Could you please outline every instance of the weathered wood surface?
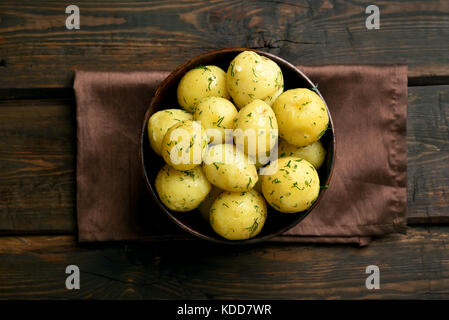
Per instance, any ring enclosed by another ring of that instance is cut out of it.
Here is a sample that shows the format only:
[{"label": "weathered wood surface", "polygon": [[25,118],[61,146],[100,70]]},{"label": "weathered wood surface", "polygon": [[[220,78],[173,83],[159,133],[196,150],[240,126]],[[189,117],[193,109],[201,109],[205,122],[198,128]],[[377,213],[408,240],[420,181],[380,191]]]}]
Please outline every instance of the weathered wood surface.
[{"label": "weathered wood surface", "polygon": [[75,124],[75,108],[73,102],[69,100],[12,100],[10,101],[0,101],[0,233],[45,232],[73,232],[75,225],[75,178],[74,174],[76,133]]},{"label": "weathered wood surface", "polygon": [[340,63],[403,63],[409,65],[409,77],[412,84],[447,83],[449,79],[449,2],[445,0],[419,1],[377,1],[381,16],[381,30],[367,30],[365,26],[367,3],[347,0],[295,1],[216,0],[178,1],[101,1],[77,1],[81,14],[81,30],[67,30],[65,26],[65,7],[69,4],[58,1],[26,1],[4,0],[0,2],[0,91],[7,94],[9,89],[26,88],[59,88],[72,86],[73,69],[136,70],[171,70],[189,58],[207,51],[227,47],[243,47],[260,48],[279,55],[295,64],[310,65]]},{"label": "weathered wood surface", "polygon": [[[410,228],[408,235],[392,235],[381,239],[364,248],[333,245],[302,245],[268,244],[240,247],[223,247],[203,242],[143,244],[107,244],[78,246],[72,236],[50,236],[0,237],[0,298],[34,299],[39,298],[147,299],[151,298],[174,299],[248,299],[385,298],[440,299],[449,298],[449,251],[446,247],[449,237],[449,227]],[[66,290],[65,285],[65,267],[71,263],[80,267],[80,290]],[[365,286],[366,277],[365,268],[373,264],[380,267],[380,290],[367,290]]]},{"label": "weathered wood surface", "polygon": [[[75,187],[75,108],[72,89],[74,69],[117,70],[171,70],[189,58],[207,51],[227,47],[244,47],[259,48],[279,55],[295,64],[310,65],[340,63],[403,63],[409,66],[409,96],[407,128],[408,172],[407,192],[409,224],[449,223],[449,30],[449,0],[415,1],[376,1],[381,11],[381,30],[368,31],[365,27],[365,2],[345,0],[294,1],[256,0],[133,1],[113,0],[99,3],[91,0],[76,2],[81,11],[81,30],[65,29],[65,4],[58,1],[24,1],[2,0],[0,4],[0,299],[23,298],[176,298],[180,299],[245,298],[305,299],[316,298],[403,298],[434,299],[449,298],[449,252],[446,247],[449,236],[449,226],[412,226],[406,235],[390,235],[376,240],[368,247],[283,244],[268,243],[236,248],[217,246],[203,242],[141,243],[111,243],[80,245],[76,244]],[[68,291],[65,287],[65,267],[74,263],[81,268],[81,290]],[[379,265],[381,272],[381,290],[368,291],[365,287],[365,267],[371,264]]]},{"label": "weathered wood surface", "polygon": [[409,87],[409,92],[407,122],[407,199],[409,223],[428,223],[449,222],[449,86],[427,86],[425,87]]},{"label": "weathered wood surface", "polygon": [[[14,100],[0,101],[0,233],[5,234],[47,233],[73,233],[76,227],[75,204],[75,149],[76,133],[74,116],[75,112],[74,101],[59,99],[48,100]],[[408,214],[410,223],[449,222],[449,86],[409,87],[407,149],[408,147]]]}]

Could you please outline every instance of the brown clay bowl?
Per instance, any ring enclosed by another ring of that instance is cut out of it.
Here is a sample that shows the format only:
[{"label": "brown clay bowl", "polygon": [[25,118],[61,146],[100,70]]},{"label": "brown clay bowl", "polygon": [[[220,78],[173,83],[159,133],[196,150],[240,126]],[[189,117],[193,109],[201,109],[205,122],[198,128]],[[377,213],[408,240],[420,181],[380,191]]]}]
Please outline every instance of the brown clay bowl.
[{"label": "brown clay bowl", "polygon": [[[291,214],[280,213],[268,205],[268,216],[263,229],[256,237],[247,240],[231,241],[223,238],[214,232],[211,226],[201,218],[201,214],[196,210],[189,212],[175,212],[170,210],[162,204],[156,192],[154,184],[157,173],[164,164],[163,159],[152,151],[147,134],[147,123],[152,114],[160,110],[177,107],[176,92],[179,81],[186,72],[195,67],[202,65],[217,65],[226,71],[231,60],[242,51],[249,50],[254,51],[261,55],[269,58],[276,62],[282,70],[284,78],[285,90],[302,87],[311,89],[314,85],[308,77],[292,64],[272,54],[252,49],[238,48],[230,48],[210,52],[197,56],[181,65],[176,69],[160,84],[153,97],[143,120],[141,132],[141,150],[140,159],[144,177],[150,193],[158,207],[181,228],[200,238],[218,243],[235,244],[242,244],[255,243],[267,240],[283,233],[296,225],[309,214],[311,213],[321,200],[327,188],[322,188],[316,202],[307,211]],[[322,139],[323,145],[327,151],[326,161],[318,171],[321,185],[329,185],[331,179],[335,158],[335,134],[331,115],[329,112],[330,125]]]}]

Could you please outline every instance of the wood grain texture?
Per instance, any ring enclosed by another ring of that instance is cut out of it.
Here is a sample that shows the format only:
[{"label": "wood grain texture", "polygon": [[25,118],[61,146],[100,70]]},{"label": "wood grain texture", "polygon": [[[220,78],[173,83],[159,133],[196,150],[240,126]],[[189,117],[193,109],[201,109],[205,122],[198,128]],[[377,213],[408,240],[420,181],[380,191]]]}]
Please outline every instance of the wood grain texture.
[{"label": "wood grain texture", "polygon": [[74,102],[67,100],[15,100],[13,101],[0,101],[0,233],[7,233],[14,229],[18,232],[50,232],[73,231],[75,227],[75,177],[74,173],[75,163],[75,113]]},{"label": "wood grain texture", "polygon": [[136,1],[77,1],[81,14],[81,30],[67,30],[65,26],[65,8],[67,4],[59,1],[23,1],[5,0],[0,3],[0,88],[59,88],[72,86],[73,69],[132,70],[171,70],[187,59],[206,51],[228,47],[244,47],[259,48],[277,54],[295,64],[308,65],[343,63],[408,63],[410,80],[418,85],[424,82],[448,83],[449,77],[449,2],[445,0],[417,1],[377,1],[381,14],[381,30],[367,30],[365,26],[367,2],[345,0],[295,1],[256,0]]},{"label": "wood grain texture", "polygon": [[[16,100],[0,101],[0,234],[53,233],[73,233],[75,229],[75,143],[76,139],[75,118],[75,106],[72,100],[57,99],[53,100]],[[408,151],[408,209],[409,223],[449,223],[449,86],[409,87],[407,147]]]},{"label": "wood grain texture", "polygon": [[434,86],[432,87],[419,87],[409,88],[409,96],[407,122],[407,155],[408,159],[407,174],[407,200],[409,219],[409,223],[449,222],[449,86]]},{"label": "wood grain texture", "polygon": [[[65,29],[65,4],[58,1],[24,1],[2,0],[0,4],[0,236],[0,298],[124,299],[229,299],[394,298],[449,299],[449,252],[446,247],[449,237],[449,226],[412,226],[406,235],[390,235],[376,240],[368,247],[284,244],[268,243],[245,247],[231,248],[201,242],[77,244],[75,236],[75,112],[72,88],[74,69],[119,70],[171,70],[189,58],[207,51],[227,47],[252,47],[274,53],[295,64],[310,65],[340,63],[403,63],[409,65],[409,85],[422,87],[410,87],[407,124],[408,176],[407,193],[409,223],[449,223],[449,41],[449,0],[409,1],[376,1],[381,11],[381,30],[369,31],[365,28],[367,2],[356,0],[248,0],[139,1],[115,0],[98,2],[90,0],[76,2],[81,10],[81,30],[71,31]],[[68,291],[65,287],[65,267],[74,263],[81,268],[81,290]],[[372,264],[379,265],[381,272],[381,290],[368,291],[365,287],[365,267]]]},{"label": "wood grain texture", "polygon": [[[149,243],[131,244],[76,245],[75,239],[70,236],[54,236],[0,237],[0,298],[29,299],[43,298],[142,299],[292,299],[379,298],[446,299],[449,295],[449,250],[445,250],[449,237],[449,227],[434,227],[430,229],[420,227],[410,229],[407,236],[392,235],[381,239],[364,248],[342,246],[266,244],[242,247],[224,247],[201,242],[153,244]],[[65,267],[70,264],[76,264],[81,270],[81,289],[69,291],[65,287]],[[380,290],[367,290],[365,286],[365,267],[373,264],[380,267]]]}]

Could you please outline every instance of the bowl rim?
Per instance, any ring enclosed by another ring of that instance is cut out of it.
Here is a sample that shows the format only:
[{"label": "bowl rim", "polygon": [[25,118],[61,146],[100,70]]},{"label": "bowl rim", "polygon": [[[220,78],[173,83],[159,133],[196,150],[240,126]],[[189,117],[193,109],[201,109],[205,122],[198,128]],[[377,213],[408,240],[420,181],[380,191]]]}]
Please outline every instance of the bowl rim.
[{"label": "bowl rim", "polygon": [[[216,54],[230,53],[234,52],[237,54],[244,51],[252,51],[258,54],[269,58],[284,67],[289,68],[300,76],[312,87],[316,87],[314,83],[299,69],[295,65],[276,55],[256,49],[248,48],[225,48],[206,52],[192,58],[175,68],[159,85],[154,93],[146,110],[141,128],[140,137],[139,160],[146,186],[154,201],[163,212],[182,229],[199,238],[217,243],[232,245],[252,244],[266,241],[280,235],[289,230],[301,222],[305,217],[309,215],[322,199],[328,188],[322,189],[313,205],[305,212],[292,222],[284,227],[276,231],[266,235],[243,240],[233,240],[214,238],[204,234],[188,226],[174,216],[162,203],[153,187],[146,170],[144,151],[144,139],[147,139],[147,123],[150,117],[150,112],[153,108],[157,112],[155,104],[157,98],[180,72],[185,72],[194,67],[195,63],[205,57]],[[315,91],[325,103],[329,119],[329,123],[331,128],[333,148],[330,163],[330,171],[327,179],[324,185],[329,185],[332,178],[336,159],[336,136],[334,123],[328,106],[324,98],[317,87]]]}]

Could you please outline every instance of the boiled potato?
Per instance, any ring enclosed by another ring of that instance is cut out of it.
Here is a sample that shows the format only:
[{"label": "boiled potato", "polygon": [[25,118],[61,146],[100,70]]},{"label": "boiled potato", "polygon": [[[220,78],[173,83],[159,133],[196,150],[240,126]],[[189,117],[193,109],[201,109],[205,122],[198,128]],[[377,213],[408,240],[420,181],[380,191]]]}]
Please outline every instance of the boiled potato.
[{"label": "boiled potato", "polygon": [[202,218],[208,222],[210,221],[209,217],[210,209],[213,203],[216,199],[216,198],[224,191],[212,185],[212,189],[211,190],[207,196],[199,206],[198,209],[200,211]]},{"label": "boiled potato", "polygon": [[202,168],[199,166],[189,171],[179,171],[167,165],[164,165],[156,177],[155,186],[160,199],[169,209],[182,212],[189,211],[197,208],[210,192],[211,186],[203,172]]},{"label": "boiled potato", "polygon": [[278,168],[275,173],[271,175],[267,175],[263,176],[262,187],[262,191],[265,198],[272,207],[281,212],[288,213],[293,213],[306,210],[311,207],[318,197],[320,189],[320,183],[318,174],[314,166],[307,161],[303,159],[295,157],[286,157],[276,160],[274,165]]},{"label": "boiled potato", "polygon": [[210,224],[216,233],[229,240],[242,240],[251,238],[257,235],[263,228],[267,215],[267,209],[266,204],[262,196],[254,190],[246,192],[225,192],[219,195],[212,205],[210,212]]},{"label": "boiled potato", "polygon": [[226,73],[219,67],[211,65],[201,66],[188,71],[181,79],[177,88],[177,96],[178,102],[182,108],[192,113],[194,112],[196,107],[200,100],[206,97],[222,97],[228,99],[230,97],[226,87]]},{"label": "boiled potato", "polygon": [[258,99],[256,99],[241,109],[238,114],[234,126],[234,130],[235,142],[238,149],[243,150],[248,157],[254,161],[266,163],[268,159],[264,159],[269,153],[272,148],[276,145],[278,124],[274,113],[270,106],[263,101]]},{"label": "boiled potato", "polygon": [[225,143],[225,129],[232,129],[234,124],[234,120],[238,112],[236,108],[229,100],[219,97],[209,97],[201,100],[197,106],[193,116],[195,120],[200,121],[202,126],[207,130],[210,138],[210,142],[217,143]]},{"label": "boiled potato", "polygon": [[321,141],[317,141],[308,146],[300,147],[292,145],[280,138],[278,153],[279,157],[293,156],[304,159],[311,163],[318,170],[322,165],[325,159],[326,151],[322,145]]},{"label": "boiled potato", "polygon": [[242,152],[236,149],[235,145],[229,144],[219,144],[208,148],[205,154],[203,166],[204,171],[209,181],[217,187],[227,191],[234,191],[236,192],[247,191],[253,188],[258,179],[257,171],[254,165],[249,163],[246,155]]},{"label": "boiled potato", "polygon": [[329,123],[329,119],[325,103],[313,90],[301,88],[284,91],[276,100],[273,105],[273,109],[278,121],[280,137],[284,139],[291,144],[298,146],[305,146],[319,140],[326,131]]},{"label": "boiled potato", "polygon": [[204,129],[199,123],[191,120],[184,120],[173,126],[169,129],[163,138],[161,152],[166,163],[181,171],[190,170],[201,164],[203,152],[208,142],[208,138]]},{"label": "boiled potato", "polygon": [[283,92],[284,85],[284,81],[281,69],[275,62],[252,51],[244,51],[235,57],[229,65],[226,76],[228,90],[236,105],[240,109],[255,99],[261,99],[271,106],[279,95]]},{"label": "boiled potato", "polygon": [[181,121],[186,120],[192,120],[193,118],[191,114],[183,110],[177,109],[167,109],[165,110],[159,111],[153,114],[150,118],[147,125],[148,133],[149,138],[152,149],[159,155],[161,155],[161,149],[162,141],[165,135],[169,128]]},{"label": "boiled potato", "polygon": [[253,190],[258,191],[256,192],[262,193],[262,178],[259,174],[258,176],[258,180],[256,184],[254,185]]}]

